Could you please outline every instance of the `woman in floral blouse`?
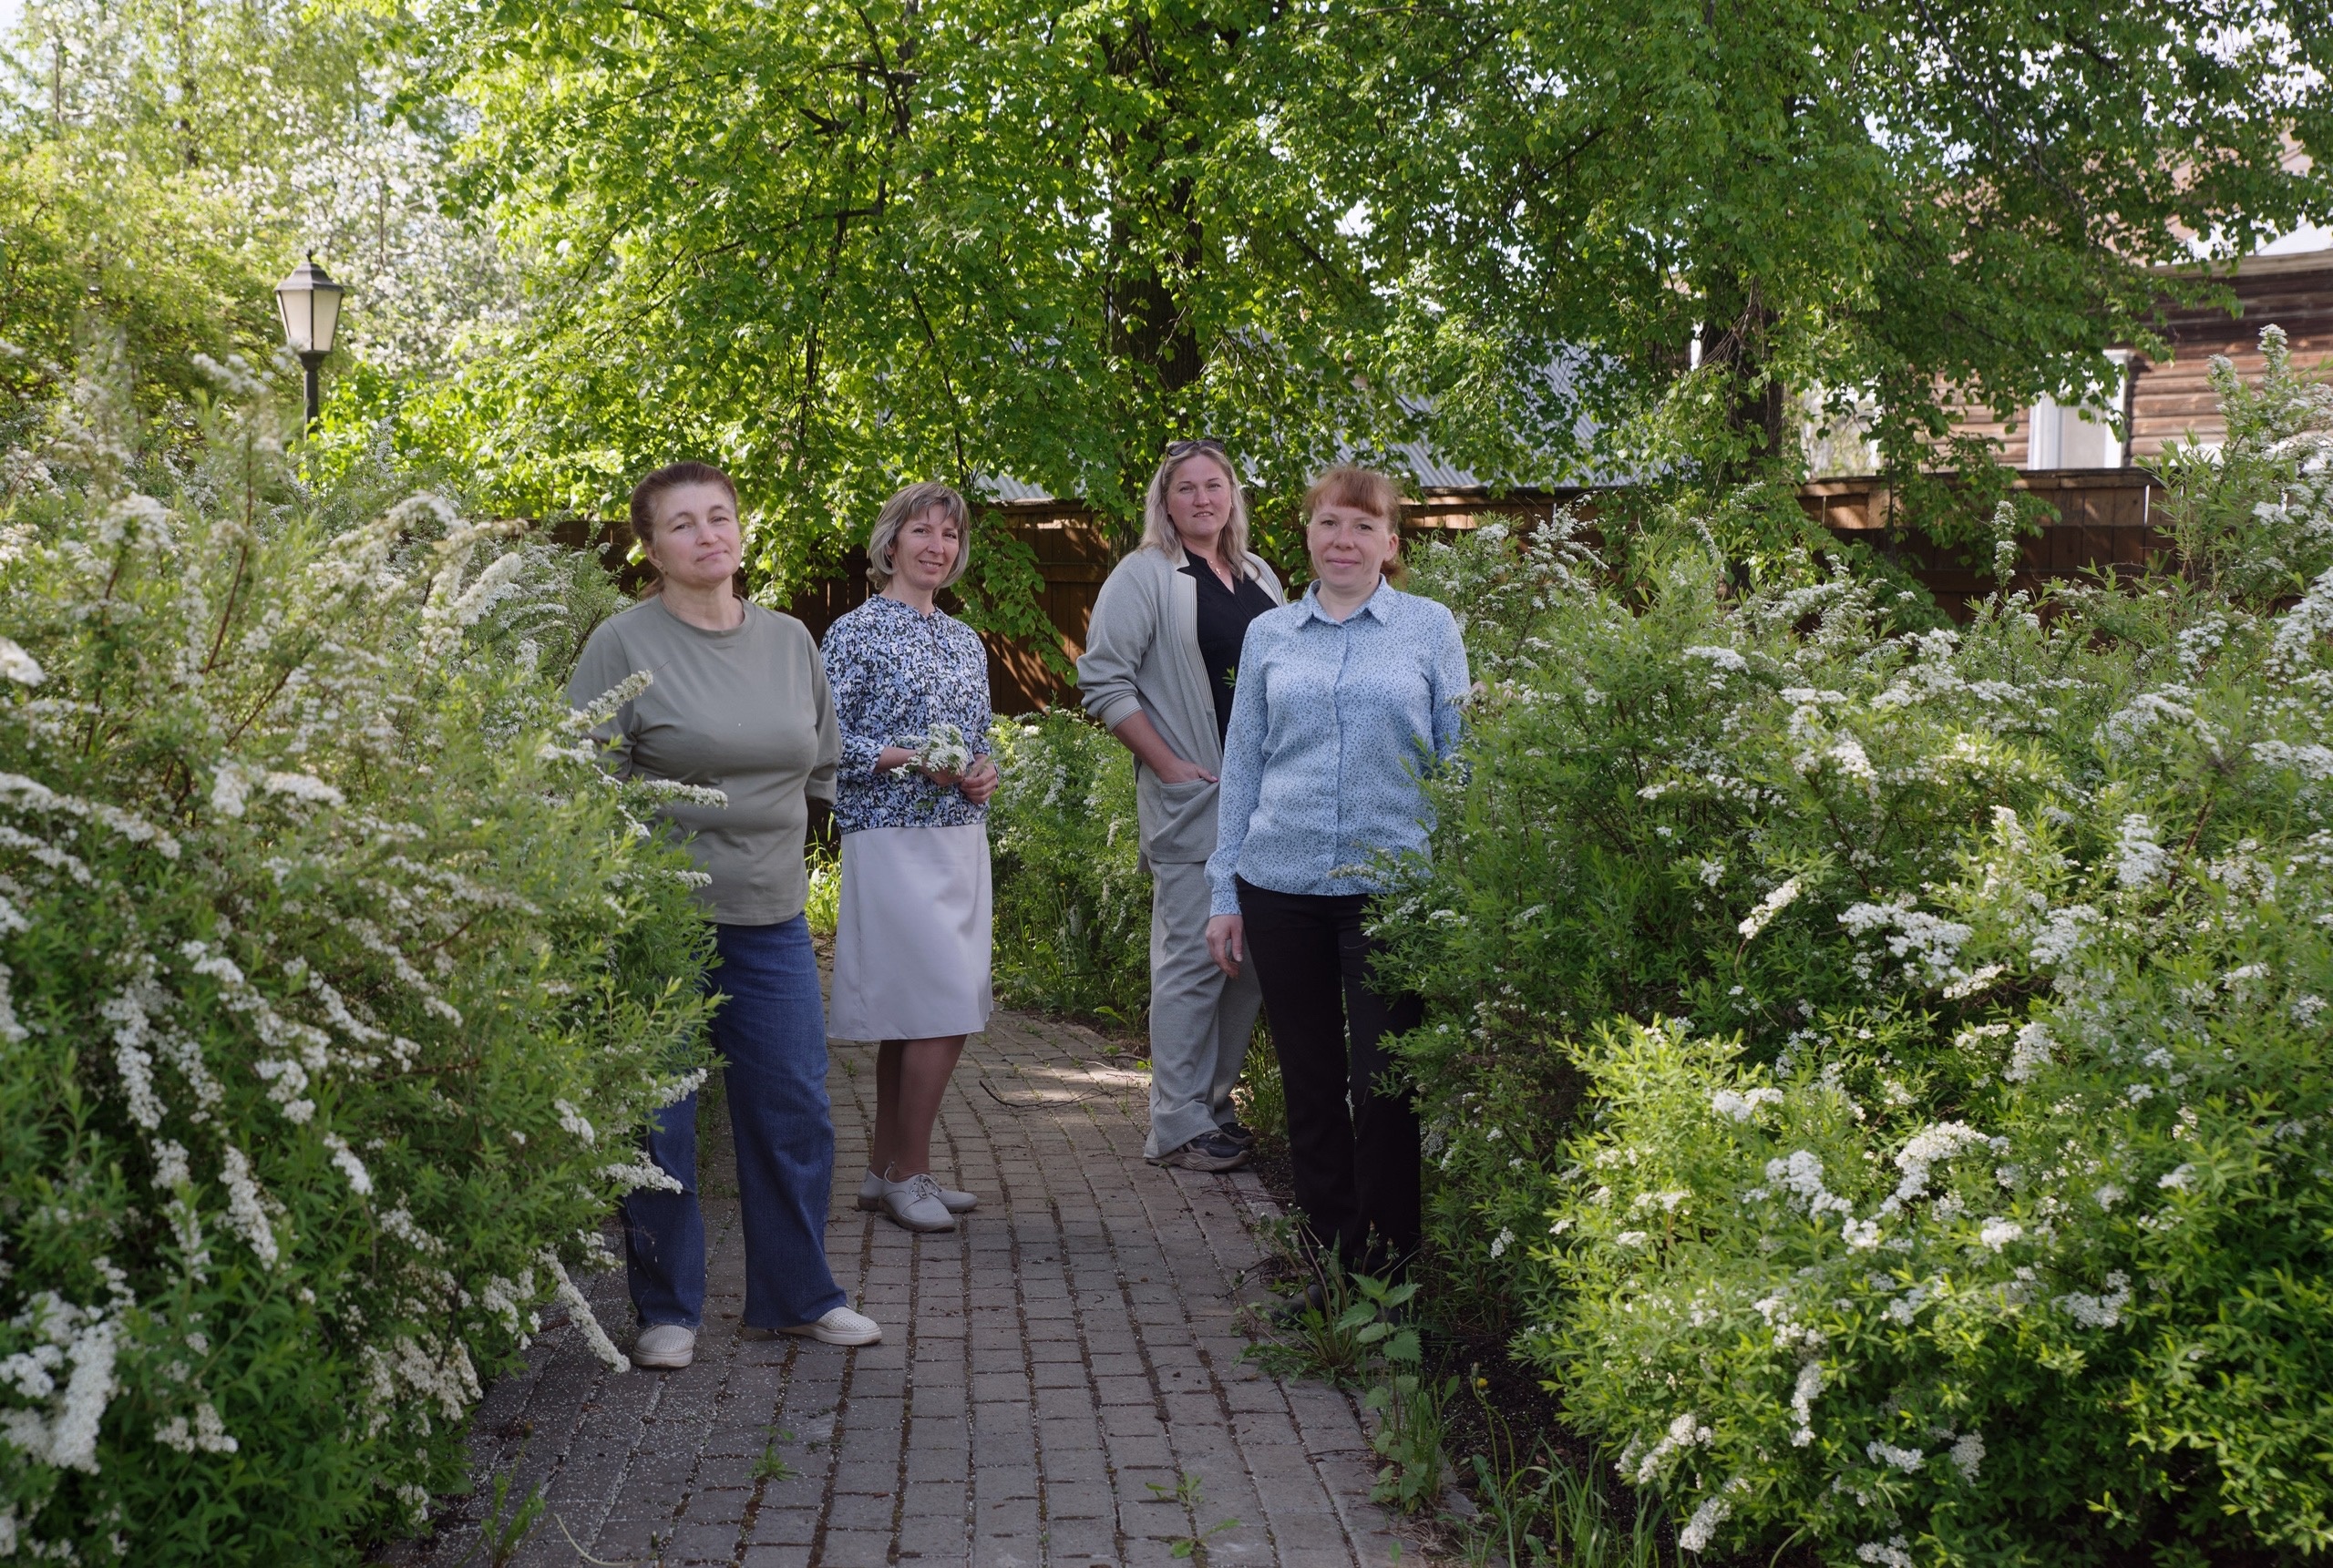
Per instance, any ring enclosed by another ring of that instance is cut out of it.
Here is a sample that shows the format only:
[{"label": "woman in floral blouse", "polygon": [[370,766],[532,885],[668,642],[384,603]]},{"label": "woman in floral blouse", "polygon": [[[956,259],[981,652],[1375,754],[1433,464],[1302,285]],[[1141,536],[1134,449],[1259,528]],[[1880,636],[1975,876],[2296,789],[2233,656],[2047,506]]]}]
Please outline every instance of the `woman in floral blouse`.
[{"label": "woman in floral blouse", "polygon": [[977,1203],[972,1194],[940,1188],[930,1171],[929,1140],[942,1096],[967,1035],[984,1029],[991,1009],[992,895],[984,805],[999,782],[985,737],[991,718],[986,652],[972,631],[935,607],[936,592],[961,578],[968,560],[968,507],[949,486],[924,482],[899,491],[884,505],[868,539],[869,577],[879,591],[830,626],[821,650],[842,741],[834,810],[842,842],[841,881],[828,1033],[878,1042],[876,1123],[859,1204],[913,1231],[947,1231]]}]

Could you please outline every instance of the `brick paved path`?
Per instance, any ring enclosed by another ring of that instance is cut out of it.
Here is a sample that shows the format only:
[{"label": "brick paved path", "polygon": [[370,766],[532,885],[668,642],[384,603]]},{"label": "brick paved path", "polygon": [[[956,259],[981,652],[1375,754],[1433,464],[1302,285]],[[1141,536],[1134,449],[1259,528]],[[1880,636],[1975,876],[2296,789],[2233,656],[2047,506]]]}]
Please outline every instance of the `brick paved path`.
[{"label": "brick paved path", "polygon": [[[726,1563],[753,1568],[912,1563],[1129,1568],[1170,1563],[1175,1541],[1206,1532],[1203,1563],[1345,1568],[1411,1556],[1368,1502],[1367,1448],[1351,1399],[1318,1383],[1276,1381],[1242,1360],[1235,1309],[1262,1295],[1244,1275],[1260,1255],[1246,1222],[1272,1207],[1253,1179],[1164,1172],[1143,1164],[1144,1079],[1104,1062],[1095,1036],[1074,1027],[1002,1013],[969,1047],[940,1121],[940,1174],[981,1194],[982,1206],[955,1235],[917,1237],[853,1206],[874,1104],[872,1050],[838,1042],[830,1076],[840,1151],[827,1246],[838,1281],[887,1331],[882,1345],[852,1352],[800,1341],[739,1339],[743,1265],[725,1127],[705,1129],[710,1299],[694,1365],[680,1372],[609,1374],[567,1327],[540,1338],[524,1370],[492,1388],[478,1417],[475,1450],[481,1473],[513,1467],[519,1491],[546,1482],[550,1511],[518,1563]],[[476,1543],[474,1517],[388,1554],[390,1563],[447,1568]],[[585,1286],[620,1345],[631,1319],[619,1273]]]}]

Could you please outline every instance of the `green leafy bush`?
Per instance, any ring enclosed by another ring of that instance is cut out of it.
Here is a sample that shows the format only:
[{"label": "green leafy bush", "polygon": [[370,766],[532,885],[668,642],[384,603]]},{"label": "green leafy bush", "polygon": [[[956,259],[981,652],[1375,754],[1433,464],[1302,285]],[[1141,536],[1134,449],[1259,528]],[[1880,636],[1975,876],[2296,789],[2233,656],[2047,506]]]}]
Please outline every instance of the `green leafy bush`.
[{"label": "green leafy bush", "polygon": [[616,1195],[641,1182],[634,1130],[695,1076],[704,943],[680,855],[647,836],[641,794],[608,783],[559,695],[576,647],[613,598],[593,565],[537,543],[479,560],[495,533],[427,498],[367,514],[361,497],[310,497],[286,475],[272,393],[231,365],[195,469],[141,469],[118,366],[98,368],[40,452],[15,454],[16,492],[0,539],[0,1554],[212,1565],[351,1562],[362,1539],[420,1525],[430,1491],[467,1486],[460,1429],[484,1379],[509,1364],[556,1296],[612,1362],[616,1358],[565,1270],[599,1255],[598,1227]]},{"label": "green leafy bush", "polygon": [[995,883],[994,976],[999,996],[1010,1004],[1099,1019],[1130,1029],[1147,1017],[1149,882],[1139,867],[1132,755],[1101,728],[1072,713],[1053,712],[997,721],[990,739],[1002,776],[989,814]]},{"label": "green leafy bush", "polygon": [[2267,606],[2287,578],[2260,563],[2325,531],[2322,446],[2236,418],[2223,469],[2255,487],[2213,498],[2222,517],[2287,507],[2279,530],[2227,544],[2203,583],[2175,577],[1994,601],[1968,627],[1896,634],[1880,590],[1809,562],[1763,591],[1738,596],[1689,532],[1620,603],[1558,523],[1521,548],[1495,531],[1426,553],[1422,586],[1454,594],[1485,675],[1465,775],[1443,784],[1435,866],[1388,908],[1395,971],[1431,998],[1429,1023],[1405,1043],[1426,1102],[1435,1236],[1452,1281],[1475,1282],[1628,1481],[1667,1500],[1689,1551],[1810,1542],[1824,1561],[1881,1564],[2198,1562],[2333,1545],[2333,571],[2281,614]]}]

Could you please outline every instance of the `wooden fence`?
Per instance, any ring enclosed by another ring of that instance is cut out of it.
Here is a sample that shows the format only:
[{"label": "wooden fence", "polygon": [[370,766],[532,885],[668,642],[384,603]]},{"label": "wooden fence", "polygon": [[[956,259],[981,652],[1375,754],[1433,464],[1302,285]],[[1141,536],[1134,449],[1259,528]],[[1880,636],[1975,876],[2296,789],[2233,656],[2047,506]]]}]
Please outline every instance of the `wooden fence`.
[{"label": "wooden fence", "polygon": [[[2031,589],[2047,579],[2074,578],[2106,566],[2133,570],[2171,544],[2153,516],[2159,483],[2142,469],[2026,472],[2017,487],[2049,502],[2055,515],[2037,536],[2024,539],[2011,587]],[[1093,606],[1116,556],[1089,510],[1073,502],[1001,503],[989,508],[986,526],[1002,528],[1030,547],[1043,580],[1040,602],[1053,623],[1062,654],[1073,660],[1082,651]],[[1947,613],[1958,620],[1996,586],[1989,561],[1962,559],[1900,534],[1889,490],[1874,478],[1849,478],[1812,482],[1800,494],[1809,515],[1842,539],[1858,540],[1898,559],[1933,592]],[[1544,518],[1555,505],[1572,502],[1592,516],[1595,492],[1580,490],[1516,492],[1495,497],[1477,491],[1426,491],[1408,508],[1403,532],[1413,538],[1445,530],[1468,530],[1492,520]],[[1000,712],[1029,712],[1074,699],[1030,649],[989,638],[992,702]],[[839,571],[800,593],[786,608],[817,634],[871,592],[863,553],[853,548]],[[645,573],[624,560],[607,527],[579,520],[555,526],[554,537],[576,548],[597,548],[627,588],[637,588]]]}]

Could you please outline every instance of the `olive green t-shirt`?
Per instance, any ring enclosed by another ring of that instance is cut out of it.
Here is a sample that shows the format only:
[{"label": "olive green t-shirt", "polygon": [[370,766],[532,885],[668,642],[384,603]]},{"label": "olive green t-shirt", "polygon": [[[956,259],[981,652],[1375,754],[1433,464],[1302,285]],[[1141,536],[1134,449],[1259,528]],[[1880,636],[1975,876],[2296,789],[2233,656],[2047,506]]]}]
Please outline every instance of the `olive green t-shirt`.
[{"label": "olive green t-shirt", "polygon": [[803,851],[809,794],[831,803],[841,742],[817,645],[803,622],[748,601],[741,626],[722,632],[691,627],[654,597],[612,618],[591,633],[570,683],[570,702],[582,708],[636,671],[649,671],[653,683],[595,733],[617,743],[619,774],[719,788],[729,797],[725,808],[673,801],[662,806],[712,882],[697,895],[714,921],[725,924],[769,926],[801,914],[808,894]]}]

